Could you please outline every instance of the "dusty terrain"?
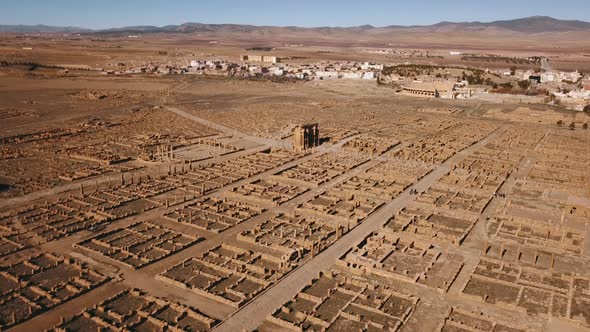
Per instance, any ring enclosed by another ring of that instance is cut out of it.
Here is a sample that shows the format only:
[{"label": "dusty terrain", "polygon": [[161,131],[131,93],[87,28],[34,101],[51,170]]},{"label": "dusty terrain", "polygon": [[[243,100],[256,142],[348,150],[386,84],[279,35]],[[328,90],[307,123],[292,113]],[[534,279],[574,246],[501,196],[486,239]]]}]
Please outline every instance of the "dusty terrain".
[{"label": "dusty terrain", "polygon": [[[343,80],[277,83],[267,81],[184,75],[103,75],[85,69],[155,61],[185,62],[193,58],[236,58],[254,44],[234,39],[212,44],[209,39],[177,35],[140,38],[18,38],[4,35],[0,40],[0,60],[12,63],[0,69],[0,329],[13,331],[110,329],[151,330],[171,329],[233,331],[246,330],[273,331],[582,331],[590,329],[590,131],[581,128],[590,121],[588,114],[550,106],[403,97],[373,82]],[[298,61],[461,62],[442,47],[423,48],[444,58],[395,59],[363,52],[364,47],[329,44],[325,46],[278,47],[275,53]],[[504,55],[553,54],[562,65],[590,69],[584,49],[530,51],[515,47],[492,51]],[[319,123],[320,145],[300,154],[293,151],[292,128],[302,123]]]}]

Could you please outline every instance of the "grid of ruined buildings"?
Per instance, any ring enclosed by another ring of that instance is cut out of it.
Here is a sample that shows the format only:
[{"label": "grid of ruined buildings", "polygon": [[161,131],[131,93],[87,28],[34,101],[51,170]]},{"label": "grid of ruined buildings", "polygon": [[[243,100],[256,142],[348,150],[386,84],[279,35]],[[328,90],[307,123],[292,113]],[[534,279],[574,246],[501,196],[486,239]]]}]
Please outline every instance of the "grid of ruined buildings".
[{"label": "grid of ruined buildings", "polygon": [[353,155],[342,152],[334,152],[320,155],[305,161],[295,166],[280,172],[275,175],[287,183],[303,187],[309,186],[316,187],[322,185],[356,167],[368,161],[367,157]]},{"label": "grid of ruined buildings", "polygon": [[308,216],[294,214],[288,215],[279,213],[269,215],[254,229],[241,232],[231,244],[223,243],[205,252],[199,257],[190,258],[163,272],[157,278],[235,308],[239,307],[257,295],[290,271],[303,259],[313,256],[329,246],[345,232],[344,226],[331,220],[316,219]]},{"label": "grid of ruined buildings", "polygon": [[127,226],[105,232],[76,244],[75,246],[84,249],[92,251],[120,262],[132,268],[137,269],[162,259],[174,253],[184,249],[196,243],[202,239],[173,231],[165,227],[145,221],[140,221]]},{"label": "grid of ruined buildings", "polygon": [[578,196],[588,188],[588,181],[583,175],[584,164],[590,163],[590,157],[581,153],[584,144],[571,132],[545,136],[535,150],[536,160],[523,178],[517,180],[514,186],[488,223],[487,231],[491,240],[483,249],[483,256],[472,272],[469,280],[463,289],[463,294],[488,303],[497,303],[517,309],[524,309],[527,313],[543,317],[557,317],[571,321],[590,328],[590,272],[574,268],[587,264],[585,258],[585,224],[590,218],[590,209],[569,201],[570,195]]},{"label": "grid of ruined buildings", "polygon": [[[460,245],[468,234],[483,211],[518,164],[525,150],[519,153],[507,153],[504,140],[510,138],[513,133],[505,133],[456,164],[450,171],[425,192],[417,194],[413,202],[404,207],[389,220],[382,229],[368,236],[355,248],[339,260],[337,265],[359,275],[369,275],[424,285],[436,289],[442,293],[447,291],[464,265],[462,257],[449,252],[446,248]],[[426,174],[430,169],[425,167],[422,173],[413,173],[418,178]]]},{"label": "grid of ruined buildings", "polygon": [[[0,215],[0,227],[2,231],[0,239],[0,257],[43,243],[47,242],[85,230],[99,229],[110,222],[158,208],[167,207],[183,203],[203,195],[212,190],[255,175],[293,160],[297,156],[287,151],[280,150],[267,153],[262,152],[236,158],[221,163],[198,167],[186,166],[170,168],[167,173],[152,177],[133,174],[125,176],[121,175],[121,180],[90,186],[81,186],[79,190],[67,192],[52,202],[27,203],[20,209],[14,209]],[[223,202],[213,198],[205,201],[213,201],[213,210],[225,210]],[[239,206],[248,204],[239,201]]]},{"label": "grid of ruined buildings", "polygon": [[[292,300],[283,305],[259,328],[262,332],[278,326],[292,330],[326,330],[354,326],[360,329],[399,329],[409,317],[402,315],[389,315],[385,312],[388,295],[380,296],[370,308],[364,308],[357,302],[368,298],[346,293],[352,280],[367,280],[358,289],[373,289],[379,280],[397,281],[396,285],[407,283],[433,288],[442,293],[447,292],[465,265],[463,255],[451,248],[460,245],[480,214],[509,176],[518,169],[525,153],[532,150],[542,138],[542,133],[528,132],[515,133],[521,128],[509,130],[458,164],[433,187],[444,186],[445,191],[438,189],[436,197],[419,195],[413,204],[430,213],[406,217],[408,209],[404,209],[377,232],[371,234],[339,259],[332,271],[307,286]],[[492,218],[488,224],[488,232],[495,243],[486,243],[483,248],[483,255],[473,272],[468,271],[468,279],[461,290],[462,294],[491,304],[500,303],[532,315],[562,317],[590,327],[590,276],[566,270],[569,261],[562,259],[566,255],[580,255],[584,249],[584,236],[582,230],[562,225],[536,225],[531,222],[514,227],[515,219],[504,219]],[[463,309],[451,307],[445,319],[439,326],[439,331],[450,331],[458,329],[489,331],[513,330],[526,332],[527,328]],[[518,195],[533,197],[516,186],[515,192],[510,192],[509,198],[517,199]],[[582,221],[586,214],[568,218],[574,222]],[[443,211],[449,217],[433,220],[433,216],[439,216]],[[459,193],[458,188],[469,190],[469,195]],[[457,215],[472,217],[461,222]],[[405,224],[397,222],[401,215]],[[320,287],[325,293],[316,294]],[[445,223],[446,218],[456,219]],[[409,307],[400,305],[400,310]],[[570,177],[578,176],[575,171]]]},{"label": "grid of ruined buildings", "polygon": [[581,197],[587,192],[590,181],[584,175],[584,171],[590,161],[590,157],[581,152],[584,148],[581,141],[572,139],[574,134],[565,132],[561,135],[546,135],[536,146],[534,160],[524,176],[516,180],[509,194],[502,202],[487,225],[488,232],[493,239],[548,250],[558,254],[582,255],[584,252],[585,224],[590,218],[590,209],[582,205],[578,205],[569,197]]},{"label": "grid of ruined buildings", "polygon": [[590,188],[590,180],[587,175],[587,166],[590,162],[590,157],[587,152],[587,145],[578,133],[564,131],[547,135],[536,150],[536,160],[526,177],[515,184],[513,199],[508,200],[505,207],[506,214],[511,216],[534,219],[538,221],[547,220],[551,224],[564,226],[579,227],[584,224],[584,220],[589,220],[590,214],[583,204],[576,204],[576,197],[583,197],[588,194],[588,188]]},{"label": "grid of ruined buildings", "polygon": [[[200,257],[190,258],[160,274],[158,278],[230,306],[237,308],[264,290],[272,283],[296,266],[301,260],[314,255],[327,247],[374,211],[432,170],[432,166],[419,161],[408,162],[398,159],[388,159],[373,166],[344,182],[301,204],[291,213],[266,214],[262,223],[250,230],[241,232],[232,245],[225,243],[209,250]],[[346,152],[318,155],[287,170],[278,173],[263,182],[258,181],[238,187],[222,198],[208,198],[172,212],[167,215],[171,220],[187,223],[199,228],[219,232],[263,212],[264,207],[258,210],[246,209],[239,202],[249,199],[260,206],[272,201],[276,204],[266,204],[269,210],[290,199],[293,191],[300,193],[309,188],[316,188],[368,161],[367,157]],[[258,194],[265,190],[256,190],[263,183],[272,185],[265,188],[275,188],[278,183],[282,183],[283,194],[275,201],[267,198],[264,202]],[[228,209],[221,212],[215,209],[211,203],[219,199]],[[313,184],[308,177],[311,171],[320,175]],[[274,251],[274,255],[265,253],[265,249]],[[251,245],[240,245],[241,241]]]},{"label": "grid of ruined buildings", "polygon": [[312,158],[297,165],[269,176],[263,179],[255,180],[227,191],[216,197],[207,197],[165,214],[168,219],[208,231],[221,232],[265,211],[278,206],[306,192],[315,185],[309,180],[307,171],[317,172],[323,176],[322,181],[326,182],[340,175],[357,166],[361,161],[349,158],[345,154],[335,153],[326,153]]},{"label": "grid of ruined buildings", "polygon": [[335,273],[330,271],[324,274],[320,273],[320,277],[304,288],[291,300],[283,305],[272,314],[263,325],[267,324],[294,331],[357,330],[377,330],[396,331],[409,319],[416,309],[419,299],[415,297],[403,294],[376,282],[365,282],[364,280]]},{"label": "grid of ruined buildings", "polygon": [[[417,309],[421,302],[418,297],[398,291],[395,286],[375,279],[370,279],[338,270],[331,270],[326,273],[322,273],[308,285],[303,288],[294,298],[281,306],[257,329],[261,331],[271,331],[279,329],[294,331],[337,331],[344,330],[385,331],[398,331],[407,324],[410,319],[419,320],[415,316]],[[505,331],[524,332],[530,330],[516,322],[509,322],[504,318],[489,315],[457,307],[449,307],[444,318],[438,325],[437,331],[471,331],[494,332]]]},{"label": "grid of ruined buildings", "polygon": [[569,270],[563,255],[556,254],[551,251],[513,244],[496,242],[488,244],[484,247],[484,253],[477,265],[471,273],[469,280],[462,290],[463,295],[488,303],[498,304],[518,310],[524,310],[529,314],[546,318],[557,317],[570,320],[590,328],[590,274],[583,274]]},{"label": "grid of ruined buildings", "polygon": [[401,236],[386,228],[367,236],[359,245],[338,261],[337,265],[349,269],[353,274],[374,276],[398,280],[402,282],[417,283],[433,288],[440,292],[446,293],[463,266],[463,262],[461,256],[446,252],[439,246],[435,245],[428,241],[417,240],[410,236]]},{"label": "grid of ruined buildings", "polygon": [[[538,143],[541,137],[534,133],[515,130],[506,132],[456,165],[430,189],[418,195],[415,201],[395,215],[380,232],[372,234],[338,261],[337,267],[347,270],[352,279],[337,282],[325,295],[306,299],[306,309],[301,312],[285,306],[273,314],[277,324],[326,328],[336,324],[358,324],[362,327],[386,327],[394,330],[402,326],[416,306],[417,299],[380,286],[376,287],[385,293],[369,303],[351,303],[359,299],[367,299],[363,292],[375,285],[361,283],[355,277],[366,274],[413,283],[446,292],[463,266],[463,261],[446,247],[459,246],[500,187],[518,167],[523,155]],[[251,230],[238,233],[235,242],[217,245],[199,256],[185,260],[158,275],[160,279],[235,308],[240,307],[295,267],[301,260],[318,253],[380,206],[432,170],[432,158],[426,158],[410,146],[409,150],[390,156],[297,207],[293,214],[265,214],[263,222]],[[506,249],[495,250],[494,243],[484,249],[485,255],[463,289],[463,294],[491,302],[508,302],[537,314],[543,314],[543,308],[572,320],[588,317],[588,277],[569,272],[545,271],[554,264],[558,249],[575,254],[583,253],[583,233],[565,225],[553,225],[548,228],[518,229],[516,242],[528,245],[512,254]],[[92,225],[77,226],[87,218],[98,223],[145,211],[147,202],[163,206],[175,205],[176,201],[153,198],[181,188],[217,188],[293,160],[294,156],[288,152],[276,151],[272,153],[242,157],[212,167],[173,169],[158,179],[134,179],[109,188],[82,189],[79,195],[62,199],[49,207],[50,203],[2,219],[3,230],[18,236],[2,238],[7,248],[30,233],[49,240]],[[262,213],[335,178],[369,161],[362,153],[329,153],[317,156],[261,181],[251,182],[221,196],[202,198],[167,214],[167,218],[203,229],[219,232]],[[149,223],[107,232],[79,244],[135,267],[141,267],[199,240],[180,235],[163,227]],[[491,238],[511,241],[511,225],[520,222],[508,209],[519,201],[524,206],[531,192],[548,185],[575,191],[580,189],[580,169],[586,160],[576,154],[578,147],[574,145],[572,158],[554,159],[550,150],[536,162],[524,182],[519,180],[506,201],[515,203],[501,208],[502,215],[495,216],[490,225],[496,229]],[[448,155],[447,148],[453,146],[450,156],[470,145],[494,127],[477,125],[467,130],[469,136],[450,128],[432,136],[451,131],[453,145],[424,146],[433,156]],[[561,223],[575,224],[588,219],[590,211],[577,208],[562,217]],[[398,305],[403,314],[394,311],[395,304],[385,307],[382,301],[393,297],[412,300],[409,306]],[[528,255],[529,245],[536,244],[555,247],[551,262],[542,250]],[[493,288],[502,282],[513,283],[506,290],[518,288],[517,298],[512,298]],[[525,294],[549,294],[549,305],[542,307],[536,299],[532,305]],[[544,149],[558,150],[566,136],[543,140]],[[48,217],[47,211],[61,222],[51,229],[41,228]],[[541,170],[548,170],[560,179],[560,183],[548,183]],[[554,274],[558,275],[570,288],[560,288],[550,283]],[[89,205],[98,205],[98,210],[84,210]],[[534,275],[535,285],[525,278],[529,275]],[[164,237],[165,241],[154,241],[155,235]],[[521,260],[535,262],[527,267]],[[510,261],[507,257],[517,257],[518,261]],[[35,228],[22,228],[29,223]],[[569,166],[575,171],[565,173]]]},{"label": "grid of ruined buildings", "polygon": [[[338,261],[337,265],[348,269],[357,275],[370,275],[425,285],[436,289],[441,292],[447,291],[464,265],[461,256],[453,253],[446,248],[460,245],[463,241],[481,214],[507,179],[515,170],[524,154],[541,138],[536,136],[516,137],[513,132],[506,132],[458,163],[430,189],[416,197],[414,201],[391,218],[380,231],[369,235],[359,245]],[[514,145],[524,145],[517,150]]]},{"label": "grid of ruined buildings", "polygon": [[434,239],[437,243],[459,246],[476,223],[479,217],[497,194],[500,188],[517,167],[523,155],[523,151],[509,150],[501,143],[510,133],[499,137],[453,166],[451,170],[426,191],[418,194],[416,199],[393,216],[386,226],[396,232],[404,232],[423,239]]},{"label": "grid of ruined buildings", "polygon": [[129,289],[119,293],[95,306],[87,309],[67,320],[63,320],[57,326],[49,330],[50,332],[83,331],[93,330],[100,331],[104,330],[121,331],[200,331],[209,331],[219,322],[205,315],[196,309],[160,298],[148,295],[139,289]]},{"label": "grid of ruined buildings", "polygon": [[29,256],[20,262],[7,264],[0,267],[0,328],[5,329],[20,323],[93,289],[107,282],[108,278],[88,268],[84,265],[70,258],[61,257],[48,253],[43,253]]},{"label": "grid of ruined buildings", "polygon": [[[292,269],[299,259],[315,254],[327,247],[344,232],[344,224],[327,218],[321,221],[309,216],[294,215],[290,217],[278,215],[275,220],[282,220],[282,243],[272,249],[277,255],[266,254],[265,250],[271,249],[270,241],[272,235],[267,233],[266,241],[254,240],[260,251],[225,244],[209,251],[200,258],[194,258],[180,265],[203,263],[201,270],[191,269],[202,278],[210,268],[226,275],[215,275],[219,279],[229,279],[220,286],[215,281],[208,284],[212,289],[203,286],[204,294],[212,294],[215,299],[224,299],[237,305],[254,296],[283,274]],[[112,220],[143,212],[155,206],[154,198],[163,190],[162,179],[126,179],[125,183],[109,188],[82,188],[78,195],[70,195],[54,203],[35,207],[4,218],[7,226],[23,231],[22,225],[30,225],[29,232],[38,236],[46,236],[47,241]],[[139,268],[195,243],[198,239],[177,233],[147,221],[108,231],[76,244],[80,248],[94,251],[135,268]],[[199,214],[209,217],[208,211],[222,217],[215,221],[231,225],[263,212],[263,208],[225,197],[206,197],[187,205],[183,210],[193,220],[197,220]],[[359,163],[350,163],[346,155],[337,156],[317,156],[318,159],[331,158],[340,175]],[[284,229],[289,226],[300,229],[299,235],[293,237],[301,239],[300,243],[285,243]],[[183,176],[191,172],[186,170],[172,171],[165,177]],[[174,273],[178,266],[161,275],[162,279],[173,280],[165,277]],[[216,229],[212,222],[202,226],[207,229]],[[96,210],[85,211],[90,205],[97,206]],[[260,228],[261,232],[270,223],[266,222]],[[198,207],[193,215],[189,210],[193,207]],[[248,234],[243,234],[243,242],[247,242]],[[244,174],[255,174],[260,168]],[[237,216],[239,221],[227,222]],[[278,158],[277,164],[283,163],[284,159]],[[52,222],[54,217],[62,222]],[[77,222],[72,219],[79,214]],[[277,175],[277,178],[288,179]],[[234,281],[237,276],[242,276]]]},{"label": "grid of ruined buildings", "polygon": [[377,156],[381,155],[395,147],[401,142],[394,138],[387,136],[383,137],[373,134],[373,135],[361,137],[356,137],[351,140],[343,145],[343,149],[354,152],[367,154],[373,156]]},{"label": "grid of ruined buildings", "polygon": [[[346,229],[350,229],[372,212],[384,204],[383,198],[373,201],[374,193],[387,188],[378,188],[384,184],[379,180],[370,179],[387,178],[384,170],[377,167],[373,167],[359,175],[344,181],[344,182],[313,196],[310,200],[297,204],[296,211],[302,214],[313,216],[319,219],[327,219],[334,220],[341,224],[346,225]],[[369,159],[365,156],[345,152],[325,154],[309,160],[277,174],[275,178],[281,178],[286,182],[301,186],[312,187],[309,189],[316,189],[352,169],[366,163]],[[391,174],[389,179],[395,181],[395,177],[402,178],[406,175],[401,167],[397,174]],[[367,179],[363,184],[359,178]]]},{"label": "grid of ruined buildings", "polygon": [[[254,229],[241,232],[231,244],[225,243],[210,249],[199,257],[191,258],[161,273],[158,278],[235,308],[239,307],[264,290],[286,273],[293,269],[301,260],[315,255],[329,246],[347,231],[348,222],[328,216],[321,218],[314,217],[304,212],[278,213],[272,212],[263,215],[263,219]],[[170,219],[214,232],[219,232],[262,213],[268,209],[272,209],[309,189],[307,184],[303,187],[280,174],[275,174],[267,180],[257,181],[241,186],[218,197],[209,197],[167,214]],[[325,154],[312,157],[308,162],[321,164],[326,171],[339,175],[358,165],[342,154]],[[282,190],[274,191],[267,188],[275,188],[280,182]],[[217,207],[214,202],[220,202],[224,209]],[[319,163],[319,159],[331,162]],[[273,185],[263,187],[261,183]],[[267,189],[255,191],[262,187]],[[275,202],[273,197],[279,197]]]},{"label": "grid of ruined buildings", "polygon": [[[281,213],[266,214],[262,223],[251,230],[240,233],[237,237],[238,242],[251,243],[248,250],[235,246],[224,244],[205,253],[202,257],[190,259],[174,267],[160,275],[161,279],[192,290],[204,296],[210,297],[231,306],[237,307],[268,287],[276,279],[268,279],[273,275],[279,276],[290,270],[302,259],[314,255],[330,245],[352,227],[345,218],[324,214],[318,217],[316,211],[311,212],[303,210],[287,214]],[[263,181],[259,181],[241,186],[219,198],[207,198],[167,214],[169,219],[189,224],[202,229],[219,232],[263,212],[265,207],[254,209],[253,206],[266,206],[271,209],[308,190],[310,185],[305,181],[297,180],[297,175],[306,172],[301,170],[321,165],[323,172],[329,174],[331,179],[343,174],[366,160],[366,158],[350,158],[347,154],[329,153],[314,157],[292,168],[274,175]],[[227,209],[220,211],[212,203],[217,201],[222,202]],[[281,182],[280,191],[268,191],[268,188],[275,188]],[[262,187],[262,183],[273,185],[263,190],[255,190]],[[270,270],[268,274],[259,274],[264,267]],[[251,208],[245,208],[244,201],[252,202]],[[264,254],[265,250],[271,250],[275,255]],[[257,267],[251,267],[252,262],[256,262]],[[273,196],[279,198],[273,201]]]},{"label": "grid of ruined buildings", "polygon": [[[310,189],[315,188],[328,182],[360,165],[367,163],[370,159],[363,153],[359,154],[345,150],[343,152],[322,154],[276,174],[265,180],[260,180],[234,189],[231,196],[238,197],[244,200],[251,200],[260,205],[271,207],[288,201]],[[419,162],[406,162],[405,164],[398,160],[390,160],[381,163],[381,167],[375,167],[351,179],[342,185],[338,186],[334,192],[340,192],[345,194],[341,199],[348,200],[347,196],[353,195],[357,197],[363,197],[367,200],[373,199],[379,201],[392,198],[420,177],[406,179],[406,176],[413,172],[421,172],[428,167]],[[356,142],[369,142],[373,139],[367,138]]]},{"label": "grid of ruined buildings", "polygon": [[262,206],[269,208],[278,206],[308,191],[309,188],[291,184],[279,177],[273,176],[268,178],[256,180],[244,185],[231,189],[226,195],[230,198],[240,201],[252,203],[252,204]]},{"label": "grid of ruined buildings", "polygon": [[239,151],[244,149],[233,144],[230,137],[218,134],[207,127],[194,123],[172,119],[175,115],[162,111],[151,110],[132,115],[127,119],[117,122],[96,119],[59,128],[42,129],[0,138],[1,145],[0,154],[1,175],[11,180],[10,191],[4,191],[4,195],[19,196],[36,190],[50,188],[73,181],[95,177],[111,173],[120,173],[141,170],[144,164],[132,162],[138,159],[149,161],[175,161],[190,162],[199,161]]},{"label": "grid of ruined buildings", "polygon": [[[409,162],[396,158],[380,162],[339,185],[298,205],[293,213],[265,214],[263,222],[251,230],[240,233],[235,244],[222,244],[206,252],[200,257],[189,259],[160,274],[158,278],[233,307],[239,307],[265,289],[278,278],[293,268],[301,260],[324,249],[382,205],[432,170],[432,165],[419,161]],[[345,152],[323,154],[312,158],[294,167],[278,173],[263,182],[258,181],[238,187],[228,195],[216,198],[209,198],[177,210],[167,215],[172,220],[187,223],[200,228],[219,232],[263,212],[265,208],[272,209],[295,196],[288,195],[293,192],[300,193],[309,188],[315,188],[368,161],[367,157]],[[260,196],[262,183],[266,184],[265,188],[275,188],[280,182],[284,191],[273,199],[274,192],[266,198]],[[249,199],[258,206],[273,202],[257,210],[245,209],[239,202]],[[221,200],[229,209],[229,213],[220,212],[213,207],[213,200]],[[440,287],[444,290],[452,280],[447,281],[441,276]],[[455,271],[440,273],[455,274],[462,265],[459,261]],[[267,254],[264,249],[269,249],[279,254]],[[315,172],[321,176],[308,177],[310,172]],[[251,245],[240,245],[242,241]],[[432,283],[436,283],[436,278],[432,277]]]},{"label": "grid of ruined buildings", "polygon": [[275,255],[259,247],[252,249],[242,248],[239,244],[233,245],[224,243],[211,248],[198,257],[190,258],[162,272],[156,278],[185,289],[204,297],[209,298],[231,307],[238,308],[264,290],[279,279],[292,268],[289,257]]},{"label": "grid of ruined buildings", "polygon": [[[158,134],[140,135],[130,138],[124,142],[111,143],[99,142],[84,145],[68,146],[57,149],[45,149],[40,151],[54,153],[58,156],[67,157],[73,159],[91,162],[100,166],[106,171],[110,170],[108,166],[136,159],[153,162],[162,161],[190,161],[195,162],[240,151],[244,149],[226,141],[229,137],[220,135],[212,135],[208,136],[194,135],[189,136],[182,134],[172,133],[168,134]],[[63,174],[64,180],[71,180],[71,174]]]},{"label": "grid of ruined buildings", "polygon": [[394,151],[393,155],[401,159],[408,160],[414,160],[432,164],[441,164],[448,159],[460,151],[472,145],[487,136],[499,127],[495,125],[483,122],[469,123],[458,122],[444,127],[444,129],[425,136],[413,140],[400,149]]},{"label": "grid of ruined buildings", "polygon": [[[530,151],[541,142],[543,147],[540,158],[522,178],[517,179],[507,197],[502,197],[500,206],[487,224],[488,234],[494,242],[483,247],[483,255],[462,290],[463,294],[488,303],[497,303],[541,317],[558,317],[567,319],[586,327],[590,326],[590,275],[571,269],[572,259],[583,265],[585,223],[590,215],[590,209],[566,204],[567,196],[551,195],[548,191],[580,193],[583,185],[579,170],[585,157],[572,159],[566,163],[572,172],[565,171],[567,166],[553,158],[557,151],[545,151],[559,146],[555,141],[564,141],[559,137],[542,138],[542,133],[527,132],[520,135],[510,131],[462,162],[439,182],[459,184],[461,188],[485,187],[491,185],[486,195],[500,187],[508,173],[519,168],[518,162],[526,151]],[[396,249],[400,250],[397,234],[378,234],[369,238],[339,264],[358,272],[400,279],[399,274],[421,282],[433,282],[432,276],[428,275],[429,271],[436,271],[436,252],[429,252],[424,245],[418,245],[420,256],[431,257],[430,268],[418,271],[406,268],[400,271],[398,262],[393,268],[388,262],[394,260],[396,251],[383,250],[383,243],[395,244]],[[424,214],[408,219],[404,211],[400,213],[403,223],[393,220],[393,230],[411,234],[413,240],[430,238],[438,245],[457,245],[461,243],[473,223],[461,223],[456,220],[447,224],[438,221],[426,224],[450,203],[445,198],[441,204],[437,204],[444,195],[439,195],[436,200],[429,201],[436,206],[429,218]],[[445,258],[448,281],[452,282],[451,276],[461,266],[452,259]],[[473,205],[459,205],[466,211],[481,211],[482,203],[473,210]],[[549,182],[544,175],[546,171],[555,175]],[[502,147],[511,148],[512,158]],[[494,155],[503,162],[491,162]],[[474,167],[478,167],[481,172],[474,174]],[[472,162],[474,157],[480,159],[477,164]],[[490,165],[497,168],[490,174]],[[550,162],[546,161],[547,156],[552,156]],[[402,244],[401,252],[407,251]],[[412,241],[412,250],[417,246]],[[416,201],[420,203],[421,195]],[[405,258],[404,262],[412,261]]]},{"label": "grid of ruined buildings", "polygon": [[505,318],[493,317],[481,312],[475,312],[465,309],[455,307],[451,307],[448,312],[444,320],[440,325],[436,332],[468,331],[483,332],[522,332],[530,331],[532,330],[521,325],[517,322],[509,321]]},{"label": "grid of ruined buildings", "polygon": [[[475,154],[465,159],[427,191],[418,195],[416,200],[398,213],[387,225],[395,231],[404,231],[429,238],[434,237],[441,241],[454,243],[459,245],[496,192],[512,171],[521,156],[505,153],[499,162],[496,157],[500,151],[492,142]],[[354,198],[360,207],[366,202],[382,204],[391,199],[432,170],[432,163],[424,161],[423,154],[416,155],[409,153],[394,153],[387,161],[377,165],[365,172],[355,176],[337,187],[335,191],[339,194]],[[330,214],[339,214],[328,209],[339,201],[333,203],[324,197],[318,197],[316,210],[328,210]],[[464,136],[463,140],[459,139],[454,140],[460,148],[464,148],[476,141],[479,137]],[[369,206],[365,208],[369,213],[374,210]],[[454,150],[446,159],[460,150]],[[404,165],[405,159],[412,163]]]}]

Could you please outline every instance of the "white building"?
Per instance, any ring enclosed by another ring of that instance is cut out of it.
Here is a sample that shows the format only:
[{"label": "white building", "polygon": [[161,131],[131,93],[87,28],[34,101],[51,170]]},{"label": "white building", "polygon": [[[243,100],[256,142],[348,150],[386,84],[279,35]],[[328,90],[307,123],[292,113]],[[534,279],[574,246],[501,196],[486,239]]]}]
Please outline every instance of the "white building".
[{"label": "white building", "polygon": [[383,66],[382,64],[378,64],[366,62],[362,64],[361,64],[360,68],[363,70],[383,70]]},{"label": "white building", "polygon": [[279,68],[274,68],[270,69],[270,72],[275,76],[282,76],[284,72],[284,70]]},{"label": "white building", "polygon": [[345,79],[361,79],[363,76],[364,75],[360,72],[346,72],[342,73],[342,78]]},{"label": "white building", "polygon": [[560,72],[547,71],[549,72],[542,73],[541,76],[541,81],[542,83],[549,82],[561,82],[565,81],[576,82],[582,77],[578,71],[572,72]]},{"label": "white building", "polygon": [[546,82],[554,82],[557,80],[555,74],[551,72],[546,72],[541,74],[541,82],[545,83]]}]

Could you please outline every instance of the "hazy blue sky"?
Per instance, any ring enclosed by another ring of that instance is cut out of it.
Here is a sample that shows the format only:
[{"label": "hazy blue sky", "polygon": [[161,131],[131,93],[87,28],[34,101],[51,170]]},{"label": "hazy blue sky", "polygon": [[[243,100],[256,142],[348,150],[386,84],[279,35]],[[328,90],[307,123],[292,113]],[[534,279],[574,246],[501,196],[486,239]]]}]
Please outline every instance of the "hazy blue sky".
[{"label": "hazy blue sky", "polygon": [[547,15],[562,19],[576,19],[590,21],[590,0],[403,0],[221,0],[20,0],[0,0],[0,24],[40,24],[94,28],[104,28],[137,25],[157,25],[178,24],[187,22],[251,24],[258,25],[339,26],[351,26],[369,24],[377,26],[396,25],[430,24],[442,21],[489,21],[524,17],[536,15]]}]

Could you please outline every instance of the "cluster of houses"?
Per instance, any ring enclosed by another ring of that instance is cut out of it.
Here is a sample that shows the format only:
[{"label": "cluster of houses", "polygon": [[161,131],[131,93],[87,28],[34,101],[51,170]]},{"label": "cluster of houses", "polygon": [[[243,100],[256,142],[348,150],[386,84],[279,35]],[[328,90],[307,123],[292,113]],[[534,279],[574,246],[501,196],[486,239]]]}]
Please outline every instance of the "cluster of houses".
[{"label": "cluster of houses", "polygon": [[494,91],[487,85],[470,85],[468,81],[462,80],[457,76],[453,76],[445,78],[432,75],[417,75],[409,77],[392,74],[386,77],[382,76],[380,80],[383,83],[396,83],[401,94],[423,97],[450,99],[479,99],[493,101],[511,101],[516,100],[529,103],[544,103],[550,95],[556,97],[549,99],[553,104],[556,98],[562,106],[575,110],[582,110],[590,104],[590,80],[577,71],[567,72],[552,70],[537,72],[530,70],[486,70],[487,73],[495,75],[500,81],[512,83],[512,87],[519,87],[520,81],[529,81],[533,90],[545,91],[543,95],[529,95],[525,91],[521,96],[518,89],[514,90],[509,94],[503,95]]},{"label": "cluster of houses", "polygon": [[[297,65],[282,63],[280,58],[273,56],[244,55],[240,57],[240,62],[233,62],[226,60],[191,60],[183,64],[170,63],[166,64],[152,62],[138,66],[119,66],[119,70],[103,71],[107,74],[185,74],[253,78],[272,78],[303,80],[377,80],[385,65],[369,62],[337,62],[325,61],[318,63]],[[544,89],[565,103],[572,104],[572,108],[581,110],[590,103],[590,80],[584,80],[582,74],[577,71],[573,72],[566,72],[551,70],[537,72],[530,70],[501,70],[486,70],[487,73],[492,74],[500,78],[516,82],[526,80],[530,81],[533,86]],[[411,77],[402,77],[395,74],[387,76],[387,80],[401,85],[400,92],[404,94],[427,97],[457,99],[467,99],[489,94],[486,86],[470,86],[467,81],[438,77],[431,75],[422,75]]]},{"label": "cluster of houses", "polygon": [[191,60],[185,65],[172,64],[150,63],[139,66],[124,68],[118,70],[104,71],[105,74],[199,74],[236,77],[279,77],[303,80],[352,79],[363,80],[376,80],[379,72],[383,69],[383,65],[369,62],[323,62],[315,64],[292,65],[280,63],[276,57],[266,57],[242,56],[242,63],[236,63],[225,60]]},{"label": "cluster of houses", "polygon": [[373,80],[377,78],[377,74],[383,69],[383,65],[367,62],[363,63],[351,62],[346,62],[342,63],[338,62],[333,63],[329,62],[324,62],[314,65],[304,65],[301,69],[304,74],[307,74],[310,79],[356,79]]},{"label": "cluster of houses", "polygon": [[584,79],[583,75],[577,71],[572,72],[568,72],[553,70],[549,70],[541,72],[537,72],[530,70],[525,71],[516,71],[513,76],[522,80],[527,80],[536,86],[545,89],[551,94],[558,98],[563,105],[569,108],[579,110],[583,110],[586,106],[590,105],[590,79]]}]

